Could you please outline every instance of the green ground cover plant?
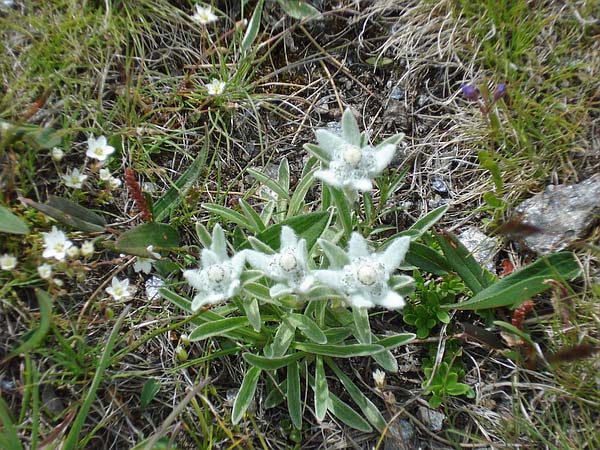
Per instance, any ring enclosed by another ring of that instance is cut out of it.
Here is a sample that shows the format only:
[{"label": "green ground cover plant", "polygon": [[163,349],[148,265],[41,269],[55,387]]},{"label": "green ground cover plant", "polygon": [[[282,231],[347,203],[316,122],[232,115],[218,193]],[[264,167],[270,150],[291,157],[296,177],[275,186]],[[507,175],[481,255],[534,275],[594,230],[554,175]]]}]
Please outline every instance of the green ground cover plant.
[{"label": "green ground cover plant", "polygon": [[[278,1],[180,2],[161,0],[117,2],[15,2],[0,4],[0,318],[0,447],[10,449],[161,448],[384,448],[388,447],[597,448],[600,444],[596,425],[599,415],[597,231],[592,223],[588,237],[561,251],[537,257],[502,235],[502,252],[515,263],[511,270],[494,271],[456,236],[465,223],[500,231],[515,203],[552,182],[576,182],[597,171],[598,78],[597,34],[600,9],[590,1],[564,6],[554,2],[341,2]],[[434,432],[418,412],[424,406],[443,414],[442,430]],[[399,439],[399,426],[413,431]]]}]

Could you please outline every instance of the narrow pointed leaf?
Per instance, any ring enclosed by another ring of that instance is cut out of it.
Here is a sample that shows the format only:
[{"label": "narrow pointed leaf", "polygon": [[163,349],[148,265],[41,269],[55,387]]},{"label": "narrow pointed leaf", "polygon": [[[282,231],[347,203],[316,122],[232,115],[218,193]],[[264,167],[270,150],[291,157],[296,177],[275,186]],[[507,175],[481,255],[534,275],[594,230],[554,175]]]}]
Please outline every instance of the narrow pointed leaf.
[{"label": "narrow pointed leaf", "polygon": [[449,208],[448,204],[439,207],[424,216],[412,225],[409,229],[418,231],[420,236],[428,230],[439,221]]},{"label": "narrow pointed leaf", "polygon": [[309,343],[308,342],[300,343],[296,342],[292,346],[297,350],[303,351],[307,353],[311,353],[317,355],[345,358],[361,356],[370,356],[370,355],[384,350],[384,347],[380,345],[370,344],[329,345],[331,344],[322,345]]},{"label": "narrow pointed leaf", "polygon": [[200,177],[206,161],[207,149],[203,148],[199,153],[193,162],[177,180],[173,185],[153,206],[153,210],[154,220],[158,222],[167,217],[174,209],[180,205],[189,190]]},{"label": "narrow pointed leaf", "polygon": [[115,244],[115,250],[125,253],[138,256],[152,258],[153,256],[147,248],[150,246],[154,247],[153,251],[162,250],[179,247],[179,236],[177,230],[173,227],[167,224],[151,223],[144,223],[120,235]]},{"label": "narrow pointed leaf", "polygon": [[23,202],[62,223],[70,226],[78,230],[89,232],[103,232],[106,224],[105,220],[101,216],[78,204],[70,200],[54,196],[50,196],[45,204],[38,203],[29,199],[23,199]]},{"label": "narrow pointed leaf", "polygon": [[456,271],[468,287],[476,294],[483,290],[492,284],[489,273],[475,260],[471,252],[450,232],[445,232],[436,236],[436,239],[440,246],[448,262],[453,270]]},{"label": "narrow pointed leaf", "polygon": [[242,384],[234,402],[232,410],[232,422],[234,425],[239,423],[243,416],[253,400],[259,378],[262,370],[253,366],[248,369],[243,379]]},{"label": "narrow pointed leaf", "polygon": [[358,341],[363,344],[372,344],[372,335],[370,325],[369,316],[367,308],[363,308],[353,307],[352,310],[356,335],[355,335]]},{"label": "narrow pointed leaf", "polygon": [[324,418],[327,412],[329,406],[330,398],[327,380],[325,374],[323,360],[322,356],[317,356],[315,360],[315,384],[314,388],[315,398],[315,413],[317,421],[321,422]]},{"label": "narrow pointed leaf", "polygon": [[288,321],[295,326],[310,340],[315,343],[319,344],[323,344],[327,343],[327,338],[323,332],[318,326],[315,322],[308,317],[302,314],[290,313],[284,318]]},{"label": "narrow pointed leaf", "polygon": [[254,299],[243,301],[244,311],[249,322],[253,328],[256,332],[260,332],[262,323],[260,313],[258,302],[256,298],[252,298]]},{"label": "narrow pointed leaf", "polygon": [[270,357],[262,356],[250,353],[245,353],[241,356],[250,364],[263,370],[276,370],[286,366],[293,362],[297,361],[307,355],[302,352],[296,352],[289,355],[281,357]]},{"label": "narrow pointed leaf", "polygon": [[296,429],[302,429],[302,407],[300,395],[301,394],[298,362],[295,361],[288,364],[287,369],[287,404],[290,417]]},{"label": "narrow pointed leaf", "polygon": [[249,325],[248,317],[231,317],[223,319],[207,322],[199,326],[193,331],[191,332],[189,337],[190,341],[196,341],[206,339],[210,337],[223,334]]},{"label": "narrow pointed leaf", "polygon": [[507,306],[515,306],[532,297],[552,287],[546,280],[552,279],[560,282],[577,277],[581,273],[581,269],[571,252],[559,252],[538,260],[531,264],[514,272],[485,289],[479,292],[469,300],[461,303],[449,305],[442,305],[442,308],[469,310],[474,310]]},{"label": "narrow pointed leaf", "polygon": [[0,206],[0,232],[15,234],[26,234],[29,232],[29,228],[25,222],[12,213],[10,209]]},{"label": "narrow pointed leaf", "polygon": [[333,371],[355,403],[357,404],[361,411],[367,419],[375,428],[381,432],[386,428],[386,422],[379,410],[362,392],[346,374],[336,365],[334,361],[329,358],[326,360],[328,365]]},{"label": "narrow pointed leaf", "polygon": [[342,401],[337,397],[332,395],[329,409],[334,416],[347,425],[353,428],[366,433],[371,433],[372,428],[368,422],[364,419],[348,405]]},{"label": "narrow pointed leaf", "polygon": [[18,347],[11,351],[10,356],[12,356],[27,352],[32,349],[37,347],[42,341],[47,333],[51,323],[52,307],[52,301],[50,296],[47,292],[37,288],[35,291],[36,298],[39,304],[40,310],[40,322],[38,327],[30,334],[28,334],[27,339],[18,346]]}]

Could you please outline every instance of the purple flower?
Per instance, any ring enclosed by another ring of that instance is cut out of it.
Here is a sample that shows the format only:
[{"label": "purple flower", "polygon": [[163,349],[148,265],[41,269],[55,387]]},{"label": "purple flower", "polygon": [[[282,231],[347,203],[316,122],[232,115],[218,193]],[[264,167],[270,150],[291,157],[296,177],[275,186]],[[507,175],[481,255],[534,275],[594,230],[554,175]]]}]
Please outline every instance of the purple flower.
[{"label": "purple flower", "polygon": [[472,101],[477,101],[479,98],[479,90],[476,88],[466,83],[461,84],[461,89],[464,96],[468,99]]},{"label": "purple flower", "polygon": [[498,101],[499,99],[503,97],[507,90],[507,86],[505,83],[501,83],[503,84],[498,85],[494,93],[493,98],[494,102]]}]

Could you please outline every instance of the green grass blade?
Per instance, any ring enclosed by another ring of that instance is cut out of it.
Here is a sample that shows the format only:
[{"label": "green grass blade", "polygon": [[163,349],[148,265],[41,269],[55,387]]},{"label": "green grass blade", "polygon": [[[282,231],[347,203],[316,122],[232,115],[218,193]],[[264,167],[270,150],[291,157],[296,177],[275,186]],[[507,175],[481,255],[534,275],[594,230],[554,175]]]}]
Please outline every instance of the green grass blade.
[{"label": "green grass blade", "polygon": [[38,346],[47,333],[50,326],[51,321],[52,307],[50,295],[46,292],[40,289],[36,289],[35,294],[40,307],[40,326],[31,334],[27,340],[22,343],[10,353],[11,357],[18,354],[27,352],[32,349]]},{"label": "green grass blade", "polygon": [[232,422],[234,425],[238,424],[254,397],[258,381],[261,373],[261,369],[253,366],[248,369],[244,377],[242,384],[234,402],[232,410]]},{"label": "green grass blade", "polygon": [[263,7],[264,0],[259,0],[256,6],[252,16],[250,20],[245,34],[242,41],[241,46],[241,50],[243,54],[247,54],[256,39],[260,27],[262,11]]},{"label": "green grass blade", "polygon": [[167,217],[173,209],[179,206],[182,201],[189,190],[200,176],[206,160],[207,154],[206,148],[203,148],[192,163],[178,179],[173,185],[153,206],[154,220],[158,222]]},{"label": "green grass blade", "polygon": [[73,422],[71,429],[65,440],[63,446],[63,450],[71,450],[77,447],[80,432],[82,427],[88,416],[89,411],[96,397],[96,393],[104,376],[106,370],[110,364],[112,350],[116,343],[119,337],[119,332],[129,312],[131,306],[128,304],[118,318],[109,336],[90,387],[85,400]]},{"label": "green grass blade", "polygon": [[10,411],[4,400],[0,396],[0,420],[2,424],[2,432],[0,435],[0,443],[2,448],[18,450],[22,450],[23,448],[20,441],[17,430],[11,417]]},{"label": "green grass blade", "polygon": [[301,392],[299,370],[297,361],[287,364],[287,404],[290,417],[296,429],[302,429],[302,413]]}]

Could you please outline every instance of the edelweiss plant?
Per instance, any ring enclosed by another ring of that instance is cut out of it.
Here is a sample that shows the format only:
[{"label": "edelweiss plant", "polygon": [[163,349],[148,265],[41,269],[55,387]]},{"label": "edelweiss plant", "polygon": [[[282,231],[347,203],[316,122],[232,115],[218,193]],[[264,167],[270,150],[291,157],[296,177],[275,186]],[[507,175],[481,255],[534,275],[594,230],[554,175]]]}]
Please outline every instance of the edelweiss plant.
[{"label": "edelweiss plant", "polygon": [[[319,243],[328,257],[333,269],[316,271],[316,277],[321,283],[330,287],[343,295],[352,306],[360,308],[371,308],[375,306],[380,306],[389,309],[401,309],[405,303],[403,297],[396,292],[390,285],[392,275],[404,259],[410,244],[410,237],[401,237],[394,240],[385,251],[378,253],[373,253],[369,250],[367,242],[359,233],[353,233],[349,243],[347,253],[327,241],[320,239]],[[395,285],[411,285],[415,281],[407,275],[400,278],[394,277]]]},{"label": "edelweiss plant", "polygon": [[318,144],[306,144],[305,147],[321,161],[322,168],[315,173],[315,177],[320,179],[325,183],[336,188],[342,189],[350,201],[356,200],[359,192],[367,192],[372,191],[373,187],[372,179],[380,175],[393,159],[397,145],[403,138],[404,134],[398,134],[386,140],[375,147],[367,144],[367,135],[359,131],[358,124],[352,112],[348,108],[342,116],[341,133],[337,134],[321,128],[315,132]]},{"label": "edelweiss plant", "polygon": [[217,224],[213,230],[211,247],[203,249],[201,255],[201,265],[200,269],[184,271],[183,276],[192,287],[198,291],[192,302],[192,310],[196,311],[204,305],[217,303],[229,299],[238,292],[241,286],[240,278],[245,264],[245,255],[242,251],[230,258],[227,253],[227,246],[222,228]]},{"label": "edelweiss plant", "polygon": [[252,267],[262,272],[264,276],[278,282],[268,290],[273,299],[288,294],[306,294],[314,285],[315,279],[308,267],[307,245],[305,239],[299,239],[293,229],[287,226],[282,226],[280,252],[273,254],[267,254],[253,250],[246,251],[246,259]]}]

